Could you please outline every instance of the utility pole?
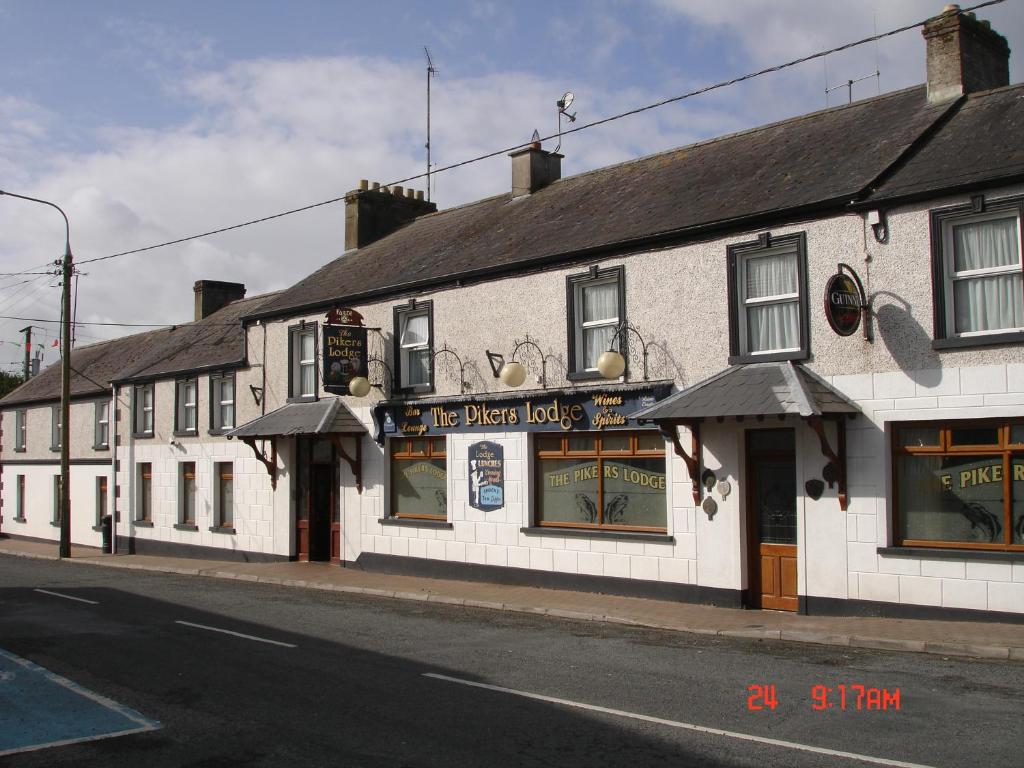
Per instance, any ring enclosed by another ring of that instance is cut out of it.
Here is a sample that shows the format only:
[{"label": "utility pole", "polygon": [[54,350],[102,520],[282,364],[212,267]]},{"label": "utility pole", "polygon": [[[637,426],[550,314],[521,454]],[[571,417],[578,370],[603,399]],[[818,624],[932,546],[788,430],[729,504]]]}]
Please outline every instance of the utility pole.
[{"label": "utility pole", "polygon": [[32,326],[21,329],[21,333],[25,334],[24,351],[24,368],[23,375],[24,381],[28,381],[30,377],[31,349]]},{"label": "utility pole", "polygon": [[70,228],[66,214],[58,205],[45,200],[16,194],[0,190],[0,196],[5,195],[46,205],[56,209],[64,219],[66,231],[66,239],[64,257],[56,264],[62,268],[62,325],[61,366],[62,374],[60,411],[61,415],[61,457],[60,461],[61,473],[59,509],[60,519],[60,531],[59,558],[70,558],[70,405],[71,301],[71,278],[73,271],[73,260],[70,244]]}]

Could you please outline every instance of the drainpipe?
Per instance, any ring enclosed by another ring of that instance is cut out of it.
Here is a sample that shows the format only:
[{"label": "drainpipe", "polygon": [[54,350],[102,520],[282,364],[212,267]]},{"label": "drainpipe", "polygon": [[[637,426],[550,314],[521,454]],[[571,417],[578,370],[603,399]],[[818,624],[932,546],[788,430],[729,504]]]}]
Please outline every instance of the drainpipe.
[{"label": "drainpipe", "polygon": [[118,511],[116,494],[118,483],[117,463],[118,449],[118,407],[117,388],[116,384],[112,384],[111,393],[111,403],[108,420],[110,430],[111,464],[111,482],[108,491],[109,498],[108,509],[111,516],[111,533],[110,554],[117,554],[116,544]]}]

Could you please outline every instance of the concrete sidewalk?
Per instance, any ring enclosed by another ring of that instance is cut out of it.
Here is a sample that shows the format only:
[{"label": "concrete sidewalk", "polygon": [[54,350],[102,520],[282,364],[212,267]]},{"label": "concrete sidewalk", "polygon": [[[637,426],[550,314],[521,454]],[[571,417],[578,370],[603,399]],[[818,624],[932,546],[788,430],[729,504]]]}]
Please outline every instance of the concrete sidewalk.
[{"label": "concrete sidewalk", "polygon": [[[1024,624],[848,617],[805,616],[773,611],[751,611],[619,596],[473,582],[381,574],[320,563],[241,563],[139,555],[108,555],[91,548],[72,548],[72,563],[251,581],[300,588],[329,590],[389,598],[426,601],[471,607],[546,615],[577,620],[607,622],[710,635],[928,653],[941,655],[1024,661]],[[57,544],[0,538],[0,555],[47,559],[57,559]]]}]

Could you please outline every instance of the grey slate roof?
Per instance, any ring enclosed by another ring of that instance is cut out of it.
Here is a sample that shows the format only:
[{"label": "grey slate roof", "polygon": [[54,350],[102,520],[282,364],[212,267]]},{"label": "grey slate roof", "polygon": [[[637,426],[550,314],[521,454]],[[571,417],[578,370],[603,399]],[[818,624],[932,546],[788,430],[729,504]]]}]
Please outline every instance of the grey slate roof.
[{"label": "grey slate roof", "polygon": [[1011,180],[1024,174],[1024,90],[1018,85],[970,95],[928,141],[877,188],[867,200],[874,202],[926,194],[939,187],[952,188],[980,183],[995,184],[1002,180]]},{"label": "grey slate roof", "polygon": [[[836,209],[868,194],[923,135],[959,108],[960,101],[928,105],[924,86],[919,86],[556,181],[547,187],[513,201],[509,193],[418,218],[395,233],[337,258],[260,308],[253,316],[278,316],[348,300],[381,295],[462,278],[485,277],[554,261],[586,258],[600,252],[638,248],[659,238],[679,238],[735,228],[751,222],[831,207]],[[959,136],[968,124],[951,121],[946,128]],[[1001,166],[1000,143],[986,165]],[[1006,106],[1016,115],[1024,113],[1024,104]]]},{"label": "grey slate roof", "polygon": [[[239,319],[276,294],[272,293],[236,301],[200,321],[134,334],[116,339],[73,349],[71,356],[72,373],[70,387],[72,397],[100,396],[109,392],[111,383],[136,379],[157,378],[200,369],[232,366],[243,362],[245,331]],[[61,366],[57,361],[0,400],[0,408],[30,403],[59,400],[61,388]]]},{"label": "grey slate roof", "polygon": [[278,436],[334,434],[362,435],[368,432],[339,397],[333,397],[311,402],[290,403],[253,420],[227,433],[227,438],[264,438]]},{"label": "grey slate roof", "polygon": [[631,416],[641,421],[681,421],[722,416],[794,415],[817,416],[827,413],[855,413],[859,410],[832,387],[802,366],[787,362],[761,363],[732,366]]}]

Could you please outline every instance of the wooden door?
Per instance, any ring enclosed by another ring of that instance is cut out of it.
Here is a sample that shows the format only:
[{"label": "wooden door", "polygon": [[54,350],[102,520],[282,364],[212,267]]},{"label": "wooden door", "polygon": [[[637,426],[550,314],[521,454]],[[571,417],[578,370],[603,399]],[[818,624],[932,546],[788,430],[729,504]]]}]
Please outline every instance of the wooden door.
[{"label": "wooden door", "polygon": [[299,437],[296,448],[296,469],[295,473],[296,481],[295,493],[296,515],[295,525],[296,535],[296,556],[299,561],[310,561],[310,506],[311,508],[309,445],[305,439]]},{"label": "wooden door", "polygon": [[793,429],[771,429],[767,430],[748,430],[747,435],[747,517],[749,568],[749,601],[752,607],[792,611],[798,610],[796,477],[795,456],[795,434]]}]

